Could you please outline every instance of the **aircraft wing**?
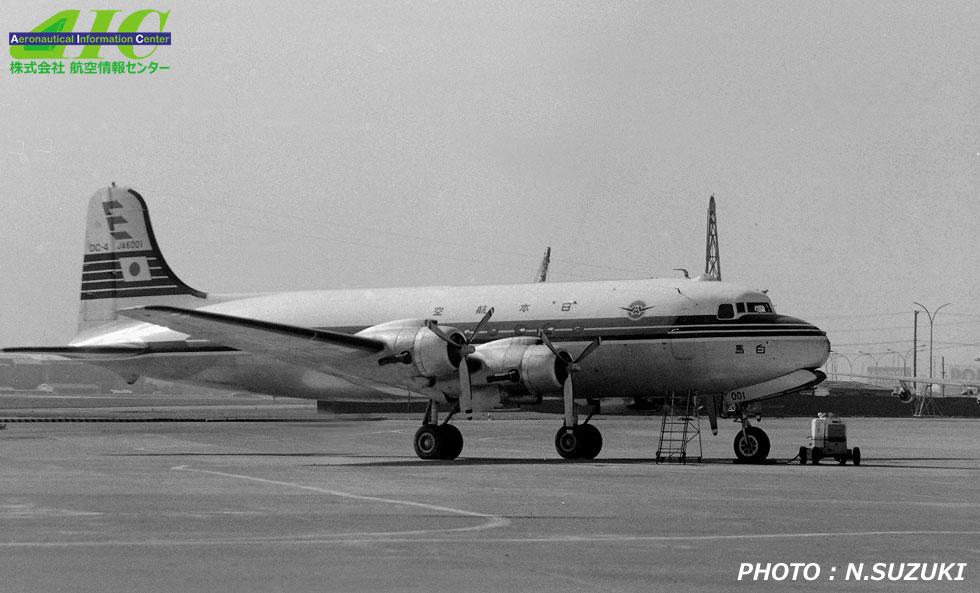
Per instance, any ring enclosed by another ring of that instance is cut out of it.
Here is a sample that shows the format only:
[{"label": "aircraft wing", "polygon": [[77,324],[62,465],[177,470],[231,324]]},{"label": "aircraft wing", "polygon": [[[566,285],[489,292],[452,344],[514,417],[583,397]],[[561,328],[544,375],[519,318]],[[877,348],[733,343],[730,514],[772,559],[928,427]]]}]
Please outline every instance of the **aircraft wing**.
[{"label": "aircraft wing", "polygon": [[863,383],[872,384],[871,381],[892,383],[896,383],[902,387],[908,389],[910,384],[917,384],[921,386],[928,385],[936,385],[980,390],[980,381],[968,381],[952,380],[937,378],[890,375],[870,375],[839,373],[832,373],[836,377],[844,377],[856,379],[864,379]]},{"label": "aircraft wing", "polygon": [[198,310],[166,306],[147,306],[121,310],[119,314],[129,318],[165,327],[190,336],[195,339],[205,339],[214,344],[262,355],[289,363],[312,369],[335,373],[351,361],[386,351],[386,345],[382,341],[353,335],[275,323]]},{"label": "aircraft wing", "polygon": [[4,354],[50,355],[58,356],[75,360],[86,361],[96,361],[115,360],[134,357],[148,352],[145,346],[138,345],[120,345],[116,346],[82,346],[74,347],[70,346],[48,347],[15,347],[1,349]]}]

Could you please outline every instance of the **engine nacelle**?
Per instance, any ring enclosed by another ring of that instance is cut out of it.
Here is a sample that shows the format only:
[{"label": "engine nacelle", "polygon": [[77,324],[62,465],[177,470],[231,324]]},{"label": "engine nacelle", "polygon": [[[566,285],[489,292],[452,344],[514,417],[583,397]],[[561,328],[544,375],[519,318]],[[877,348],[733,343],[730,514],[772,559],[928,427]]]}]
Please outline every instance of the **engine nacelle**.
[{"label": "engine nacelle", "polygon": [[493,341],[477,347],[474,357],[479,358],[487,372],[487,382],[499,384],[509,395],[539,395],[561,392],[567,373],[566,366],[558,362],[556,357],[547,346],[540,344],[538,339],[531,337],[518,337]]},{"label": "engine nacelle", "polygon": [[[379,360],[380,365],[398,364],[410,366],[410,375],[415,377],[436,378],[455,373],[461,360],[460,350],[447,343],[427,327],[425,320],[400,320],[373,326],[357,333],[358,336],[380,340],[386,343],[391,354]],[[439,326],[457,345],[465,343],[465,337],[459,330],[446,326]]]},{"label": "engine nacelle", "polygon": [[905,387],[898,387],[893,390],[892,395],[898,399],[902,403],[911,403],[914,399],[914,394],[909,388]]}]

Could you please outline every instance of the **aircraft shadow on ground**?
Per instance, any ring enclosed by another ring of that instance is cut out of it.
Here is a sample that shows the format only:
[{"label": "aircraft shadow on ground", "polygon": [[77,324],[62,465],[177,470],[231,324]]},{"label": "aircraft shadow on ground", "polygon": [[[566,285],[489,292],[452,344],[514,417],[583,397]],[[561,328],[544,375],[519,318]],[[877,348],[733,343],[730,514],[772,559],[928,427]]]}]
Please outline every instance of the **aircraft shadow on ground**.
[{"label": "aircraft shadow on ground", "polygon": [[[424,460],[414,457],[378,460],[377,456],[344,454],[333,452],[233,452],[224,453],[203,452],[142,452],[138,453],[114,453],[106,455],[112,457],[168,457],[175,458],[198,457],[269,457],[292,458],[325,458],[340,457],[344,459],[354,459],[361,457],[372,460],[347,463],[314,463],[313,467],[336,467],[340,465],[351,467],[380,467],[492,466],[623,465],[702,466],[725,465],[762,466],[795,466],[800,465],[797,459],[769,459],[760,464],[741,463],[731,458],[707,458],[689,460],[685,463],[674,461],[658,461],[654,458],[601,458],[590,460],[567,460],[559,458],[504,458],[500,457],[470,458],[466,457],[453,460]],[[893,457],[864,460],[858,468],[849,463],[844,466],[857,469],[870,468],[893,468],[980,471],[980,457],[917,457],[903,458]],[[841,465],[831,460],[820,463],[817,467],[836,467]],[[977,465],[953,465],[954,462],[977,462]],[[806,467],[815,469],[813,464],[807,462]],[[948,465],[934,462],[948,462]]]},{"label": "aircraft shadow on ground", "polygon": [[163,452],[156,453],[152,452],[143,452],[141,453],[113,453],[106,455],[110,457],[281,457],[285,458],[294,457],[327,457],[336,456],[336,453],[312,452],[289,452],[279,453],[243,452],[221,453],[195,452],[171,452],[167,453]]},{"label": "aircraft shadow on ground", "polygon": [[[450,461],[407,459],[358,462],[344,465],[364,467],[402,467],[442,465],[448,466],[567,465],[616,465],[709,466],[718,465],[767,466],[800,466],[798,460],[770,459],[761,464],[741,463],[731,458],[703,458],[699,461],[690,459],[686,464],[673,461],[657,461],[653,458],[600,458],[592,460],[566,460],[558,458],[540,459],[516,458],[462,458]],[[858,469],[865,468],[895,468],[980,470],[980,465],[972,466],[931,464],[925,465],[920,462],[959,462],[980,461],[980,458],[937,457],[935,458],[898,458],[876,459],[865,462],[856,468],[849,462],[846,467]],[[821,462],[817,467],[838,467],[839,463],[832,461]],[[815,468],[812,464],[807,463],[807,468]],[[329,464],[314,464],[325,466]]]},{"label": "aircraft shadow on ground", "polygon": [[[693,466],[702,465],[734,465],[735,461],[728,458],[704,458],[699,461],[690,460],[686,464],[674,461],[662,461],[658,463],[655,458],[600,458],[589,460],[567,460],[559,458],[461,458],[451,461],[412,459],[389,460],[347,464],[364,467],[399,467],[440,465],[455,466],[554,465],[654,465],[674,466],[685,465]],[[770,461],[763,465],[786,462],[774,462]]]}]

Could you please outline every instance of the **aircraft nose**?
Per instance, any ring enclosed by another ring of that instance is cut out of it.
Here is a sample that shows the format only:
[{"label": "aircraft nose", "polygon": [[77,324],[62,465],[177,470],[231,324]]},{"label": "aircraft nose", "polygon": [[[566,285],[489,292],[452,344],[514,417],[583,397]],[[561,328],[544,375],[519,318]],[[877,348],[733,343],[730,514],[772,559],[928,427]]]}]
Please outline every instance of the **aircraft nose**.
[{"label": "aircraft nose", "polygon": [[800,368],[816,369],[824,365],[829,358],[830,352],[830,343],[825,332],[818,327],[812,324],[797,318],[781,316],[778,321],[799,338],[797,342],[799,349],[798,349]]},{"label": "aircraft nose", "polygon": [[819,363],[817,367],[823,366],[829,358],[831,348],[829,340],[824,333],[824,336],[820,339],[819,343],[816,347],[816,359]]},{"label": "aircraft nose", "polygon": [[829,339],[824,331],[812,324],[806,324],[812,330],[813,336],[808,345],[808,356],[811,360],[813,365],[808,368],[818,368],[824,365],[829,358],[831,348]]}]

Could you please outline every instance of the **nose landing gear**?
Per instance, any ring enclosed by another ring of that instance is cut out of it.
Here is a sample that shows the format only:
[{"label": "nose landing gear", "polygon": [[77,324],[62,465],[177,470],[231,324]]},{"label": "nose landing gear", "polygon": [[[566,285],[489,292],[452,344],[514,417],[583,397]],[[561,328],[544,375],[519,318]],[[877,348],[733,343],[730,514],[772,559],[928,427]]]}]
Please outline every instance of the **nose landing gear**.
[{"label": "nose landing gear", "polygon": [[770,451],[770,441],[766,433],[761,429],[751,425],[748,418],[742,409],[737,410],[742,428],[735,436],[733,446],[737,461],[745,463],[761,463],[765,461]]}]

